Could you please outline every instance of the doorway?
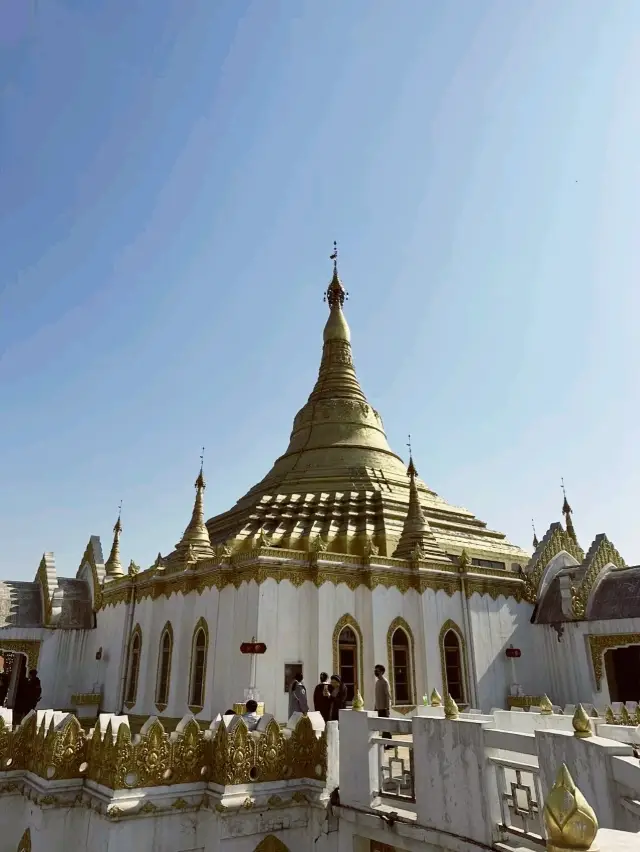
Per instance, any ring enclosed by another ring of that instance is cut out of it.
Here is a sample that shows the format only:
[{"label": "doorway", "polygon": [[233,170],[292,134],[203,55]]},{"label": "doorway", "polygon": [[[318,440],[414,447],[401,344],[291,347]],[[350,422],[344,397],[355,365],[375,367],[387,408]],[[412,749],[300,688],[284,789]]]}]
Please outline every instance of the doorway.
[{"label": "doorway", "polygon": [[357,638],[354,631],[346,625],[340,633],[338,643],[340,675],[347,692],[347,702],[352,703],[359,678],[358,665],[358,649]]},{"label": "doorway", "polygon": [[605,653],[605,668],[611,702],[624,702],[635,701],[640,702],[640,644],[624,647],[611,649]]}]

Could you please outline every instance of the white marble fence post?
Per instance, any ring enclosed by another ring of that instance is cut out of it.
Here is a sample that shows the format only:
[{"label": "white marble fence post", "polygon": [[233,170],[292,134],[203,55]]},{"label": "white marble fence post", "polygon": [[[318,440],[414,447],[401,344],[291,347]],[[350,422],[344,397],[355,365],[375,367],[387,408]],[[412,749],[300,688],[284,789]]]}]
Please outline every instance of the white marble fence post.
[{"label": "white marble fence post", "polygon": [[370,743],[369,717],[378,717],[374,711],[361,712],[350,710],[340,710],[339,733],[340,803],[355,807],[370,808],[378,788],[378,772],[376,747]]},{"label": "white marble fence post", "polygon": [[496,809],[492,805],[497,796],[495,776],[487,759],[484,740],[485,727],[492,723],[471,717],[445,718],[413,716],[413,734],[417,823],[490,845],[492,844]]}]

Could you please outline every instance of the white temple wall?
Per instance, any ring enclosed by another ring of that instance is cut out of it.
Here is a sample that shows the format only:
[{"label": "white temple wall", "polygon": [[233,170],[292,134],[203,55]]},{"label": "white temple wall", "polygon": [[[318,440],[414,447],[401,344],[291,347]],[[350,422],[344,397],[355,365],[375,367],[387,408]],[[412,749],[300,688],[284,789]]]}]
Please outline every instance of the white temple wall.
[{"label": "white temple wall", "polygon": [[[541,695],[549,690],[550,679],[543,662],[543,637],[537,634],[530,622],[532,606],[525,602],[518,603],[513,599],[500,596],[494,601],[490,595],[473,594],[469,599],[469,614],[473,639],[473,647],[477,680],[477,707],[487,713],[492,707],[505,707],[511,684],[518,683],[527,695]],[[521,658],[513,660],[506,657],[506,651],[510,645],[521,650]]]},{"label": "white temple wall", "polygon": [[594,635],[627,634],[640,634],[640,618],[571,622],[563,624],[563,633],[559,642],[557,632],[549,625],[532,625],[532,632],[541,634],[544,638],[543,650],[544,656],[544,663],[550,674],[549,696],[554,704],[590,703],[598,707],[604,707],[611,703],[604,665],[600,691],[596,687],[593,666],[587,636]]},{"label": "white temple wall", "polygon": [[[111,606],[99,611],[96,617],[96,629],[86,632],[87,639],[83,647],[83,657],[81,665],[83,679],[81,685],[75,692],[91,692],[95,682],[99,684],[103,694],[102,712],[115,712],[120,709],[117,705],[123,670],[124,660],[123,652],[126,647],[129,605],[122,603],[115,606]],[[102,658],[99,662],[95,660],[96,653],[102,647]],[[54,703],[54,707],[61,706]]]},{"label": "white temple wall", "polygon": [[[426,655],[426,682],[423,694],[430,694],[435,687],[442,696],[444,691],[439,636],[442,627],[449,619],[455,623],[464,639],[468,651],[469,644],[464,625],[461,593],[457,592],[450,596],[443,590],[435,590],[427,588],[422,596],[422,605],[425,637]],[[466,666],[469,681],[471,676],[467,653]]]},{"label": "white temple wall", "polygon": [[[372,591],[374,633],[373,640],[373,651],[374,665],[381,664],[385,666],[388,678],[392,681],[388,649],[388,636],[391,625],[399,617],[408,625],[411,634],[409,638],[412,643],[412,660],[415,664],[415,671],[412,670],[412,680],[416,703],[421,703],[426,688],[425,661],[425,637],[423,626],[420,594],[413,588],[404,593],[395,587],[389,588],[379,585]],[[366,706],[373,708],[374,673],[372,668],[366,672],[369,700]]]}]

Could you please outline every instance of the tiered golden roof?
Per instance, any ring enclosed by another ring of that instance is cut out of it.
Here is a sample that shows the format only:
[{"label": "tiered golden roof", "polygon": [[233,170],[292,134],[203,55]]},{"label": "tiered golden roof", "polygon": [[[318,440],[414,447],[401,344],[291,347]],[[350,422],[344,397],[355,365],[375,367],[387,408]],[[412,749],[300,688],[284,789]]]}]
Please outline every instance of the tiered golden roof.
[{"label": "tiered golden roof", "polygon": [[206,483],[203,474],[203,468],[202,463],[195,483],[196,495],[191,519],[175,549],[165,560],[168,567],[182,567],[195,565],[198,561],[213,557],[214,553],[204,519],[204,494]]},{"label": "tiered golden roof", "polygon": [[334,273],[324,295],[330,309],[323,336],[323,349],[318,378],[308,400],[295,417],[288,448],[263,479],[230,510],[206,522],[212,545],[228,544],[234,552],[256,547],[260,536],[268,536],[275,546],[306,551],[319,535],[332,553],[363,554],[368,542],[375,544],[381,556],[391,556],[399,545],[413,494],[412,522],[423,517],[425,526],[420,535],[424,546],[435,553],[459,555],[463,549],[477,557],[504,563],[508,569],[515,563],[524,565],[529,555],[508,542],[503,534],[491,531],[469,511],[449,505],[416,476],[408,476],[402,459],[389,447],[380,415],[370,404],[362,390],[354,368],[349,329],[343,308],[347,295],[337,270],[337,253],[333,253]]}]

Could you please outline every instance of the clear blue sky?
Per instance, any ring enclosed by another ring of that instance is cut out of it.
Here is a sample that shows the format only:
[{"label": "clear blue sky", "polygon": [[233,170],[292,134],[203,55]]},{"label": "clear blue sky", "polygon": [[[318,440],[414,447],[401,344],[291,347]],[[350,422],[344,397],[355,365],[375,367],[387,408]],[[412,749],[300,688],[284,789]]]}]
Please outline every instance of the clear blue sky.
[{"label": "clear blue sky", "polygon": [[391,444],[402,455],[411,431],[418,470],[432,488],[529,547],[534,516],[540,536],[561,511],[560,477],[565,478],[579,536],[586,549],[595,533],[606,532],[630,562],[640,562],[637,528],[638,464],[640,109],[640,3],[636,0],[482,0],[347,0],[215,0],[0,0],[0,572],[5,579],[34,577],[42,551],[54,550],[59,574],[74,576],[90,534],[100,534],[107,553],[119,501],[123,499],[123,558],[146,566],[177,542],[190,515],[201,445],[206,449],[207,517],[229,508],[286,448],[293,417],[312,387],[319,364],[331,243],[338,239],[358,376],[371,402],[381,411]]}]

